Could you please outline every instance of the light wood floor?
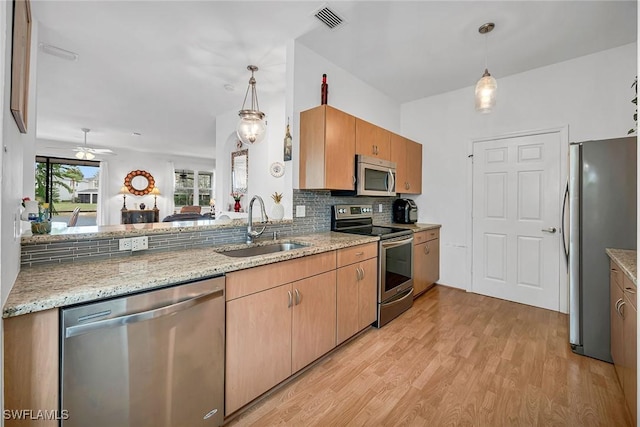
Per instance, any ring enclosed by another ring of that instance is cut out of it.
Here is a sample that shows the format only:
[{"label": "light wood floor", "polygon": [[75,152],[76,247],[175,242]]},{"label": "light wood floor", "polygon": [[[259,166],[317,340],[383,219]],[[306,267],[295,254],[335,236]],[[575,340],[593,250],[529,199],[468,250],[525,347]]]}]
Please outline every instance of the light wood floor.
[{"label": "light wood floor", "polygon": [[630,426],[630,417],[624,405],[624,399],[612,364],[573,354],[568,346],[567,315],[438,286],[415,301],[413,308],[381,329],[371,329],[328,356],[306,372],[260,401],[227,425],[232,426],[269,426],[273,425],[306,426],[433,426],[452,425],[501,426]]}]

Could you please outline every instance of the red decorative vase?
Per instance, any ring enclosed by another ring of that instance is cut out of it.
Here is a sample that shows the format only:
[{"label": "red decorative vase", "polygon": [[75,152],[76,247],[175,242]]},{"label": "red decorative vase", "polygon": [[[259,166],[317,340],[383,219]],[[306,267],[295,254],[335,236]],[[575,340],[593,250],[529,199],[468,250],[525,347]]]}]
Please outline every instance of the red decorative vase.
[{"label": "red decorative vase", "polygon": [[241,207],[240,200],[236,200],[235,202],[234,209],[235,212],[240,212]]}]

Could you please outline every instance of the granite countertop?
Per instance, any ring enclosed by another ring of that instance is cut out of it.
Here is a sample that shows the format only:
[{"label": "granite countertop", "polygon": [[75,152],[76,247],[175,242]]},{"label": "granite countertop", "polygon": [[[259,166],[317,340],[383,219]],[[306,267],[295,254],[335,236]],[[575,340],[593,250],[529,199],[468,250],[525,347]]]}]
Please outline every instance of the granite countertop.
[{"label": "granite countertop", "polygon": [[244,258],[236,258],[225,256],[221,251],[248,247],[243,244],[235,244],[168,252],[148,253],[140,252],[128,257],[106,260],[44,265],[22,268],[3,308],[4,318],[141,291],[169,285],[193,281],[234,271],[357,245],[378,241],[379,237],[353,235],[344,233],[326,232],[276,240],[258,240],[257,245],[288,242],[294,242],[309,245],[303,248]]},{"label": "granite countertop", "polygon": [[392,224],[385,224],[385,226],[400,228],[409,229],[415,233],[432,229],[441,228],[441,224],[420,223],[406,224],[390,223]]},{"label": "granite countertop", "polygon": [[637,286],[637,250],[632,250],[606,248],[607,255],[620,266],[627,276],[629,276],[633,283]]}]

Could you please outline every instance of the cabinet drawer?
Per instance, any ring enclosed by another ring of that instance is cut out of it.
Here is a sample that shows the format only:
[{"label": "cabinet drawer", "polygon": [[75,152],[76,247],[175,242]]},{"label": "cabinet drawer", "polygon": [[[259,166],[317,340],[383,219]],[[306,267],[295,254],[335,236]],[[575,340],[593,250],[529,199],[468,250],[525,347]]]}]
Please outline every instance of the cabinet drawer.
[{"label": "cabinet drawer", "polygon": [[610,261],[610,281],[611,283],[616,285],[621,288],[622,288],[623,284],[623,280],[622,278],[623,274],[621,268],[614,261]]},{"label": "cabinet drawer", "polygon": [[378,256],[378,246],[377,242],[375,242],[337,250],[337,267],[340,267],[358,262]]},{"label": "cabinet drawer", "polygon": [[425,242],[431,240],[438,239],[439,237],[439,229],[435,228],[437,229],[432,229],[415,233],[414,236],[414,245],[417,245]]},{"label": "cabinet drawer", "polygon": [[623,288],[626,301],[630,302],[637,311],[637,297],[636,295],[637,291],[637,287],[626,274],[623,274]]},{"label": "cabinet drawer", "polygon": [[226,299],[227,301],[271,288],[325,272],[336,268],[336,251],[332,251],[323,253],[247,269],[229,273],[226,276]]}]

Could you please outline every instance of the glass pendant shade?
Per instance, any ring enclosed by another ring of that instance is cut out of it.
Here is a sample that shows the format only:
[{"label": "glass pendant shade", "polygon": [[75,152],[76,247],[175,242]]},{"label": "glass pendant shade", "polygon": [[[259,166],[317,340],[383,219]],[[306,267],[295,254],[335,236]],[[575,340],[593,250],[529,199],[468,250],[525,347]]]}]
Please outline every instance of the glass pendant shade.
[{"label": "glass pendant shade", "polygon": [[[246,67],[251,72],[251,76],[243,104],[242,108],[239,112],[240,120],[237,126],[236,131],[238,137],[244,144],[253,144],[261,142],[264,138],[266,133],[266,124],[264,120],[265,114],[259,110],[258,99],[256,89],[256,81],[254,77],[254,72],[258,70],[258,66],[250,65]],[[245,109],[245,104],[250,93],[251,97],[251,104],[249,109]]]},{"label": "glass pendant shade", "polygon": [[496,101],[497,83],[496,79],[486,69],[481,79],[477,83],[475,90],[475,107],[476,111],[484,113],[490,112],[495,105]]},{"label": "glass pendant shade", "polygon": [[245,110],[241,110],[239,114],[240,120],[236,129],[238,138],[245,144],[253,144],[261,142],[264,138],[266,133],[266,126],[264,120],[264,114],[259,111]]}]

